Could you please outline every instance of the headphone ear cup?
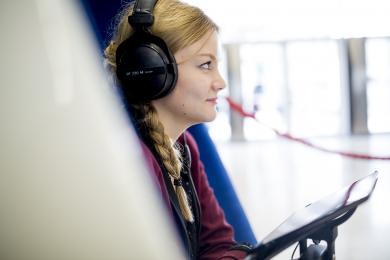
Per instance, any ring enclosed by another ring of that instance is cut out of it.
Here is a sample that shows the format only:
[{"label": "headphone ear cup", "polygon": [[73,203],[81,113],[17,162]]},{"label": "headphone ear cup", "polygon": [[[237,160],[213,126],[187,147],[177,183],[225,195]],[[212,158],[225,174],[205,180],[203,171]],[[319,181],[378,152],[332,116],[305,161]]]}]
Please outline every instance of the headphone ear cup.
[{"label": "headphone ear cup", "polygon": [[117,76],[121,84],[123,93],[129,101],[138,102],[149,101],[164,97],[172,91],[177,81],[177,65],[173,56],[163,40],[150,34],[144,33],[136,33],[121,44],[118,48],[116,54]]}]

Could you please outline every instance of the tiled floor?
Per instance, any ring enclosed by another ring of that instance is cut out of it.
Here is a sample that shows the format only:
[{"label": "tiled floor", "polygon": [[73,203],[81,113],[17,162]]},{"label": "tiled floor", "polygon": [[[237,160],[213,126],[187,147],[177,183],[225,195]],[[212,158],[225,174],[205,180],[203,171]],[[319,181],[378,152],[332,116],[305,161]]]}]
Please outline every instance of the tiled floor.
[{"label": "tiled floor", "polygon": [[[343,260],[390,259],[390,203],[385,201],[390,200],[390,161],[370,160],[360,160],[345,158],[338,155],[321,152],[287,140],[277,139],[272,141],[225,143],[217,143],[218,149],[227,169],[256,235],[259,241],[296,210],[376,170],[379,170],[379,179],[375,190],[369,201],[358,208],[353,217],[339,227],[339,233],[336,243],[336,257]],[[386,156],[390,156],[390,135],[377,135],[375,136],[364,136],[333,138],[324,138],[310,139],[314,142],[327,148]],[[290,259],[293,249],[290,248],[272,259]]]}]

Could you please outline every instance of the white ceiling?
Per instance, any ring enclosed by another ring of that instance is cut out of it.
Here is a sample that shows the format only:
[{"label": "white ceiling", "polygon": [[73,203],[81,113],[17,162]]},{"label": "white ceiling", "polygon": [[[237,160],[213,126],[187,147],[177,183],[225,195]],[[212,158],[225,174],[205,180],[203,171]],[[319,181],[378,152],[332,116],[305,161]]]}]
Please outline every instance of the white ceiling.
[{"label": "white ceiling", "polygon": [[390,0],[271,0],[267,1],[263,0],[183,0],[189,3],[197,6],[204,10],[221,28],[221,38],[223,43],[230,42],[275,41],[288,39],[327,38],[359,37],[366,36],[390,36]]}]

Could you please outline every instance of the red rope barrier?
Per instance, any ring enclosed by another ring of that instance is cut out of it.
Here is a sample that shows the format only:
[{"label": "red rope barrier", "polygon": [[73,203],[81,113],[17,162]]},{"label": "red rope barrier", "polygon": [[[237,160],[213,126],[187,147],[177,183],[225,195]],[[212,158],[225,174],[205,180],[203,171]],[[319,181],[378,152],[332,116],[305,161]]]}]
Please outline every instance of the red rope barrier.
[{"label": "red rope barrier", "polygon": [[361,154],[357,153],[340,151],[328,149],[314,144],[311,142],[302,138],[295,137],[288,133],[282,133],[276,129],[262,123],[256,118],[254,113],[251,113],[244,110],[242,106],[234,101],[230,97],[226,97],[227,102],[232,110],[240,114],[241,116],[251,118],[255,120],[270,129],[276,133],[276,135],[289,140],[294,141],[313,148],[321,151],[331,153],[338,154],[342,156],[356,159],[375,160],[390,160],[390,157],[386,156],[373,156],[365,154]]}]

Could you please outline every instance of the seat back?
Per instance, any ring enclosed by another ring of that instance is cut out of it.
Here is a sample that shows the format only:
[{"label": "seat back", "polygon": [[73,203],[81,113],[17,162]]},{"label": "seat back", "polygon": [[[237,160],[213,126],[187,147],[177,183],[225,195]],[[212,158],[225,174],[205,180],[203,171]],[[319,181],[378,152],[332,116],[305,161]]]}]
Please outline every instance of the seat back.
[{"label": "seat back", "polygon": [[227,172],[219,155],[215,145],[209,135],[206,127],[203,123],[190,128],[189,130],[194,137],[198,145],[200,153],[200,157],[204,165],[208,178],[210,184],[213,189],[219,203],[223,209],[227,220],[234,228],[236,241],[243,242],[247,242],[252,244],[256,244],[256,238],[244,211]]},{"label": "seat back", "polygon": [[[160,200],[143,161],[142,153],[132,128],[117,98],[113,94],[104,74],[97,46],[88,26],[84,15],[76,1],[59,0],[53,1],[7,1],[1,3],[0,14],[0,32],[2,39],[0,74],[0,210],[0,259],[38,260],[49,260],[82,259],[86,260],[115,259],[184,259],[180,241],[175,233],[173,224]],[[24,18],[15,20],[15,13]]]}]

